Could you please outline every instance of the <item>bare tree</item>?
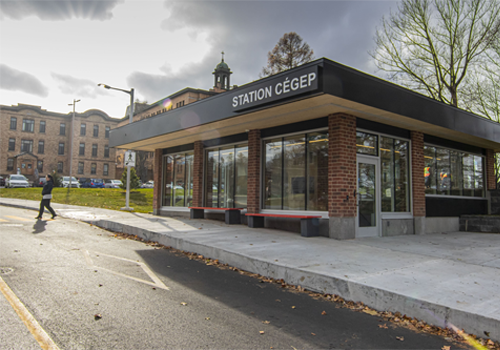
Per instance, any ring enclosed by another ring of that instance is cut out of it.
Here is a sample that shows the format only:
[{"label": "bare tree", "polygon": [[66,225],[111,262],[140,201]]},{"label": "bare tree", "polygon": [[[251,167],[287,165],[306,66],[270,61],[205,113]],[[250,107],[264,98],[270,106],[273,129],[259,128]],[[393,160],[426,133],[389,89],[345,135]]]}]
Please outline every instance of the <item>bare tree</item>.
[{"label": "bare tree", "polygon": [[463,104],[461,89],[470,73],[483,63],[500,33],[500,2],[496,0],[403,0],[398,6],[397,11],[382,19],[382,26],[378,29],[375,37],[376,49],[370,53],[380,70],[387,71],[390,80],[443,102],[457,107]]},{"label": "bare tree", "polygon": [[268,52],[268,62],[266,67],[264,67],[261,73],[261,77],[273,75],[311,61],[314,59],[314,53],[307,43],[303,42],[303,40],[296,32],[292,32],[286,33],[281,37],[272,51]]}]

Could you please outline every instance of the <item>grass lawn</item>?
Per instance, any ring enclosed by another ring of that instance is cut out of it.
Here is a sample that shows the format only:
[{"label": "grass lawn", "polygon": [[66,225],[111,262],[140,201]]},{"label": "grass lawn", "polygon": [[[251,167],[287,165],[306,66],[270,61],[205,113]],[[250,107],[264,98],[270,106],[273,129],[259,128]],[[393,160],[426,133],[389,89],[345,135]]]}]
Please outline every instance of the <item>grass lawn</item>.
[{"label": "grass lawn", "polygon": [[[63,204],[85,206],[117,210],[125,206],[125,190],[117,189],[88,189],[90,188],[81,189],[73,188],[69,190],[65,188],[54,188],[52,192],[53,198],[51,202]],[[153,189],[138,189],[130,191],[129,206],[133,208],[135,212],[147,213],[152,211],[153,193]],[[24,199],[40,201],[42,198],[42,187],[38,188],[0,188],[0,197]]]}]

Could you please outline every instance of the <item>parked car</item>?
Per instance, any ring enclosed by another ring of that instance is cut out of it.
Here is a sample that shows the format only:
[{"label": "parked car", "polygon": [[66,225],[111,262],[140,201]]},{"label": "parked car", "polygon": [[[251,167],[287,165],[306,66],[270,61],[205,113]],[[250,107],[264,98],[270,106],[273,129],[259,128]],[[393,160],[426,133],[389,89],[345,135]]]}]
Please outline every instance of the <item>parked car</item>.
[{"label": "parked car", "polygon": [[1,175],[0,177],[0,187],[3,186],[5,186],[5,180]]},{"label": "parked car", "polygon": [[9,176],[6,181],[6,187],[17,188],[15,187],[23,188],[27,188],[30,186],[27,178],[23,175],[9,175]]},{"label": "parked car", "polygon": [[122,181],[120,180],[111,180],[107,179],[109,180],[105,180],[105,188],[120,188],[121,184],[122,186]]},{"label": "parked car", "polygon": [[35,184],[34,182],[34,187],[42,187],[44,186],[46,182],[46,178],[44,177],[40,177],[38,181]]},{"label": "parked car", "polygon": [[142,185],[141,188],[154,188],[154,181],[151,180],[147,182]]},{"label": "parked car", "polygon": [[[67,188],[69,187],[70,181],[70,177],[68,176],[63,176],[62,179],[62,187]],[[74,177],[71,177],[71,188],[80,188],[80,184],[78,180]]]},{"label": "parked car", "polygon": [[82,188],[104,188],[104,182],[102,179],[96,178],[87,178],[83,184]]}]

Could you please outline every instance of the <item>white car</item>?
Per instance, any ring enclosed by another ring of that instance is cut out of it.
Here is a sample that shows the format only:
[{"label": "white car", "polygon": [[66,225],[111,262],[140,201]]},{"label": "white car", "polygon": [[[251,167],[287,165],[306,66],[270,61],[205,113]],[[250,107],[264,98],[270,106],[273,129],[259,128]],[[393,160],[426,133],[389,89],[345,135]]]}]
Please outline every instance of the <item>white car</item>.
[{"label": "white car", "polygon": [[27,188],[29,187],[29,183],[27,179],[24,175],[11,175],[7,178],[6,183],[6,187],[17,188],[15,187],[23,188]]},{"label": "white car", "polygon": [[[68,176],[63,176],[62,181],[62,185],[64,188],[68,188],[70,183],[70,177]],[[80,184],[78,180],[74,177],[71,177],[71,188],[80,188]]]},{"label": "white car", "polygon": [[105,180],[105,188],[122,188],[119,186],[122,186],[122,181],[120,180]]},{"label": "white car", "polygon": [[151,180],[145,183],[140,187],[144,188],[154,188],[154,181]]}]

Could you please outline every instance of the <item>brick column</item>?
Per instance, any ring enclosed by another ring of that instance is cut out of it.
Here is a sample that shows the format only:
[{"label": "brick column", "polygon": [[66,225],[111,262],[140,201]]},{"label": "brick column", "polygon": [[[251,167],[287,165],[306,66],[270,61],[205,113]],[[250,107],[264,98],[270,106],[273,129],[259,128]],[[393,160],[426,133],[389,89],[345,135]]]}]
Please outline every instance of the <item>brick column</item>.
[{"label": "brick column", "polygon": [[414,220],[414,234],[426,234],[425,224],[426,207],[425,198],[425,186],[424,169],[425,165],[424,160],[424,134],[416,131],[411,131],[411,156],[412,172],[411,176],[412,180],[412,204]]},{"label": "brick column", "polygon": [[355,239],[355,232],[357,211],[355,194],[356,186],[356,118],[353,116],[342,114],[329,115],[329,130],[328,185],[329,230],[329,237],[337,239]]},{"label": "brick column", "polygon": [[487,149],[486,152],[486,174],[487,180],[486,189],[489,190],[493,190],[497,187],[495,171],[495,153],[492,149]]},{"label": "brick column", "polygon": [[203,206],[203,169],[204,147],[202,141],[196,141],[194,144],[194,150],[193,179],[194,183],[193,184],[193,206]]},{"label": "brick column", "polygon": [[153,176],[154,183],[153,198],[153,214],[160,215],[160,209],[162,205],[161,191],[162,189],[162,172],[163,166],[162,161],[163,149],[155,149],[154,153]]},{"label": "brick column", "polygon": [[260,209],[260,178],[261,156],[261,143],[260,130],[250,130],[248,136],[248,171],[247,194],[247,213],[258,213]]}]

